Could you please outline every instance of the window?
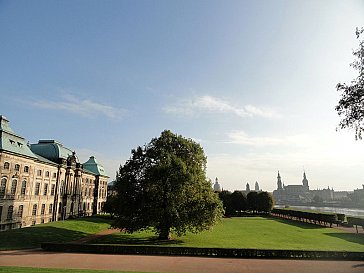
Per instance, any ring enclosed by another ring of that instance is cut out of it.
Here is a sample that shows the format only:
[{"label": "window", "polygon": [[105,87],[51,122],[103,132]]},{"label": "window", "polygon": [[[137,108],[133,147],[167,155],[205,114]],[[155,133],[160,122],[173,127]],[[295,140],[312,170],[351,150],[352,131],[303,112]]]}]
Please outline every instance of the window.
[{"label": "window", "polygon": [[34,204],[33,207],[32,212],[32,216],[36,216],[37,210],[37,204]]},{"label": "window", "polygon": [[13,212],[13,206],[12,205],[8,207],[7,220],[12,220]]},{"label": "window", "polygon": [[49,177],[50,175],[49,171],[46,171],[45,173],[45,177]]},{"label": "window", "polygon": [[37,176],[41,176],[42,174],[42,170],[37,170]]},{"label": "window", "polygon": [[25,173],[29,173],[29,166],[24,166],[24,171]]},{"label": "window", "polygon": [[11,167],[10,166],[9,162],[5,162],[4,165],[4,169],[8,169],[7,170]]},{"label": "window", "polygon": [[42,204],[41,209],[41,215],[44,215],[45,211],[45,204]]},{"label": "window", "polygon": [[23,182],[22,180],[21,191],[21,195],[23,195],[24,196],[26,192],[26,185],[28,183],[24,180]]},{"label": "window", "polygon": [[39,195],[40,187],[40,183],[36,183],[35,189],[35,193],[33,194],[38,195]]},{"label": "window", "polygon": [[16,192],[17,184],[17,180],[13,180],[12,182],[11,189],[11,195],[14,196]]},{"label": "window", "polygon": [[14,171],[19,171],[20,169],[20,165],[19,164],[15,164],[14,169],[16,170]]},{"label": "window", "polygon": [[53,173],[53,178],[56,178],[57,174],[55,173]]},{"label": "window", "polygon": [[49,214],[52,214],[53,210],[53,204],[50,204],[49,207]]},{"label": "window", "polygon": [[23,214],[23,205],[20,205],[18,209],[18,217],[22,218]]},{"label": "window", "polygon": [[5,194],[6,188],[7,179],[6,178],[2,178],[1,180],[0,187],[0,198],[4,198]]},{"label": "window", "polygon": [[51,187],[51,195],[54,196],[55,194],[55,184],[52,184]]},{"label": "window", "polygon": [[64,191],[64,181],[61,181],[60,190],[60,194],[62,195]]},{"label": "window", "polygon": [[62,211],[62,204],[60,201],[58,209],[58,213],[61,213]]},{"label": "window", "polygon": [[48,184],[46,184],[48,183],[44,184],[44,195],[47,195],[48,193]]}]

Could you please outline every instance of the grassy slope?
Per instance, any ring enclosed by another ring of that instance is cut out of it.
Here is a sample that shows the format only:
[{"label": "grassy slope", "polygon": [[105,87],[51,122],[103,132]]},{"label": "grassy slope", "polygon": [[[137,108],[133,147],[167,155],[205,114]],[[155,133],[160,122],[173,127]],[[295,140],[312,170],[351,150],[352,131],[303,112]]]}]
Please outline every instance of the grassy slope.
[{"label": "grassy slope", "polygon": [[57,272],[64,273],[141,273],[143,272],[138,272],[132,271],[134,272],[126,271],[117,271],[99,270],[95,270],[83,269],[85,270],[79,269],[62,269],[58,268],[54,269],[46,268],[40,268],[20,267],[0,267],[0,273],[59,273]]},{"label": "grassy slope", "polygon": [[84,218],[47,223],[48,224],[42,224],[32,227],[1,232],[0,233],[0,250],[2,250],[32,248],[39,248],[41,242],[69,242],[106,229],[110,226],[110,219],[103,217],[86,217]]},{"label": "grassy slope", "polygon": [[114,234],[101,238],[93,243],[115,243],[153,245],[161,244],[162,245],[204,247],[243,248],[283,249],[328,250],[364,251],[364,234],[357,234],[345,233],[333,228],[326,228],[309,224],[283,220],[272,218],[250,217],[246,218],[237,218],[225,219],[211,231],[207,231],[199,234],[188,234],[170,242],[157,242],[152,232],[144,232],[132,234],[132,235],[121,233]]}]

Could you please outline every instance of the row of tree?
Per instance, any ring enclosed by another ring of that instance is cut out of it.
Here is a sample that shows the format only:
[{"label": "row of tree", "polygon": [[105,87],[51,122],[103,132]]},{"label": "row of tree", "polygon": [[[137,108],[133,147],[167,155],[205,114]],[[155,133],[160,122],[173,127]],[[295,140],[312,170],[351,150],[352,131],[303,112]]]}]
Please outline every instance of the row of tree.
[{"label": "row of tree", "polygon": [[272,215],[277,216],[282,218],[298,220],[298,221],[309,222],[316,224],[325,224],[323,225],[329,224],[331,228],[332,224],[339,222],[338,221],[338,215],[335,213],[318,212],[310,211],[304,211],[292,209],[284,208],[276,208],[272,210]]},{"label": "row of tree", "polygon": [[246,195],[240,191],[235,191],[232,193],[229,191],[223,191],[219,193],[219,197],[223,204],[224,209],[225,213],[225,216],[231,216],[237,213],[245,211],[250,211],[254,213],[269,213],[272,209],[274,204],[272,196],[267,192],[263,191],[259,192],[251,191]]}]

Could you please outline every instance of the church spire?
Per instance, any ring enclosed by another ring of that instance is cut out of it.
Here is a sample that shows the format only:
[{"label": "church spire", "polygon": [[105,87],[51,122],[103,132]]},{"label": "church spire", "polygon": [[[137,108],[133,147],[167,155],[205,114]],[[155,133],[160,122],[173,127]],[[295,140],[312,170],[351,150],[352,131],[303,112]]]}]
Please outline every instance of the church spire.
[{"label": "church spire", "polygon": [[303,186],[305,186],[307,189],[307,191],[309,187],[307,178],[305,172],[305,170],[303,174],[303,178],[302,182]]},{"label": "church spire", "polygon": [[277,188],[278,190],[282,190],[283,188],[282,189],[282,184],[281,177],[279,172],[278,170],[277,183]]}]

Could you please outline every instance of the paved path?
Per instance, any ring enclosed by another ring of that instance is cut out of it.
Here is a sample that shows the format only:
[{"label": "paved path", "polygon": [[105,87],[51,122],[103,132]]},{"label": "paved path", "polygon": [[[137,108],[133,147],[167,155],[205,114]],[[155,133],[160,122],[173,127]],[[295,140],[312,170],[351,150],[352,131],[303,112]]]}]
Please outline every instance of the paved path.
[{"label": "paved path", "polygon": [[246,259],[212,258],[184,257],[177,257],[129,255],[84,254],[78,253],[69,253],[47,252],[40,250],[17,250],[13,251],[0,251],[0,265],[5,266],[39,267],[48,268],[96,269],[101,270],[115,270],[153,272],[188,273],[260,273],[264,272],[275,273],[364,273],[364,261],[327,261],[295,260],[280,260]]}]

